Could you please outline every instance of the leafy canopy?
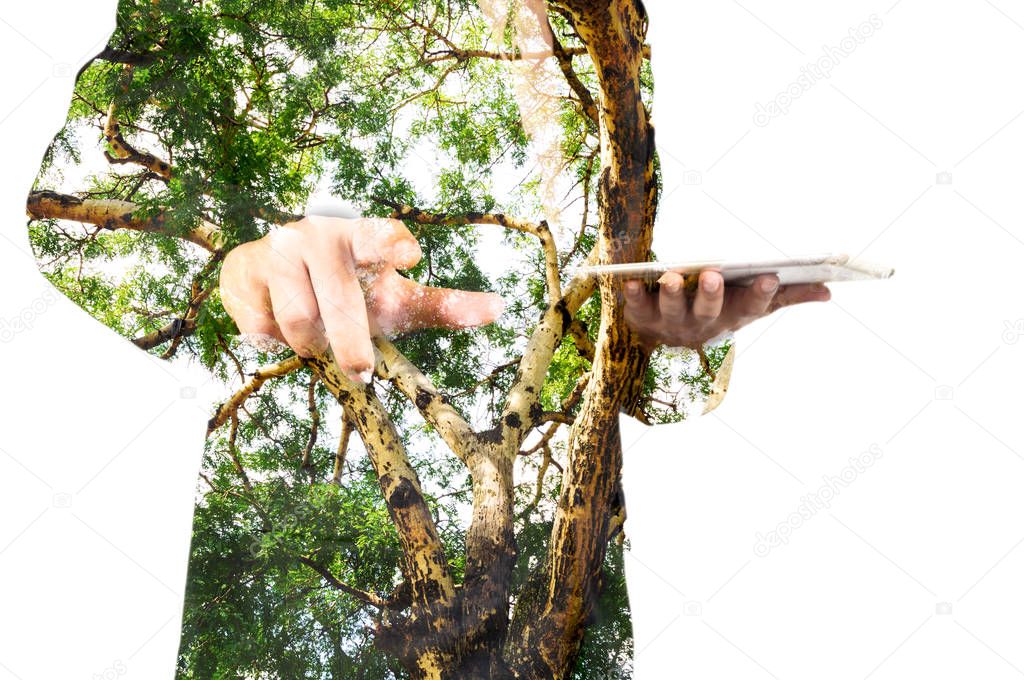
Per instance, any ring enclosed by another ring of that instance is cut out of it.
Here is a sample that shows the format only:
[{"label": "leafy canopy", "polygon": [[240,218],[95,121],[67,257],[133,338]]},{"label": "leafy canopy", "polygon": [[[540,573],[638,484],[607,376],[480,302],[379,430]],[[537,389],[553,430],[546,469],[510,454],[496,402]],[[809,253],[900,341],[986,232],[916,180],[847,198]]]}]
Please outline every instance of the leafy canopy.
[{"label": "leafy canopy", "polygon": [[[505,60],[465,54],[466,50],[512,53],[510,43],[494,44],[475,2],[468,0],[146,0],[122,0],[108,48],[79,75],[67,122],[48,150],[35,189],[70,192],[83,199],[130,201],[137,217],[159,219],[169,234],[182,236],[204,222],[221,230],[227,247],[259,237],[302,207],[319,187],[355,203],[368,215],[390,215],[386,200],[444,213],[489,212],[538,216],[538,181]],[[323,575],[362,592],[388,598],[399,588],[401,550],[369,462],[346,427],[336,401],[303,370],[269,380],[207,443],[196,511],[179,672],[181,678],[404,678],[397,664],[374,649],[368,629],[374,609]],[[287,354],[258,351],[234,342],[235,326],[220,304],[215,286],[220,258],[180,238],[47,219],[32,221],[31,239],[44,272],[64,293],[117,332],[135,339],[172,327],[149,348],[167,359],[198,360],[224,382],[246,381],[256,367],[285,359]],[[425,256],[407,275],[430,285],[501,292],[510,305],[498,323],[472,331],[431,330],[397,338],[394,343],[475,423],[488,423],[497,416],[526,338],[545,305],[544,257],[533,240],[497,226],[411,225]],[[384,386],[381,393],[423,482],[456,578],[461,575],[469,484],[463,469],[402,395]],[[544,554],[557,495],[564,438],[555,437],[518,463],[516,590]],[[575,182],[567,202],[577,205],[579,232],[558,235],[564,272],[581,262],[595,241],[596,130],[566,86],[561,124],[568,177]],[[627,677],[631,638],[620,551],[612,549],[606,561],[606,584],[597,621],[589,630],[576,677]],[[646,413],[653,422],[683,418],[677,398],[708,391],[706,377],[692,366],[681,374],[656,359],[647,378]],[[587,355],[568,337],[556,351],[541,398],[546,411],[572,410],[579,379],[590,367]],[[169,178],[138,162],[121,162],[103,134],[112,118],[133,149],[167,163]],[[599,303],[592,298],[578,314],[585,338],[595,339]],[[555,34],[569,48],[581,45],[560,14],[551,14]],[[596,80],[585,55],[573,64],[582,83],[596,93]]]}]

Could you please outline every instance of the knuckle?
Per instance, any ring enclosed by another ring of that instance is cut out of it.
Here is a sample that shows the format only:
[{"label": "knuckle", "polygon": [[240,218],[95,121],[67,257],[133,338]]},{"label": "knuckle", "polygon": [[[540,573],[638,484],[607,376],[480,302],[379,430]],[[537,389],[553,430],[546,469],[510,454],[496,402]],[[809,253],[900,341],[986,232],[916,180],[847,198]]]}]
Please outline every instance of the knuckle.
[{"label": "knuckle", "polygon": [[717,310],[706,308],[695,308],[692,315],[698,324],[707,325],[714,322],[719,316]]},{"label": "knuckle", "polygon": [[673,301],[669,301],[669,304],[660,305],[660,316],[673,323],[678,323],[687,316],[687,311],[684,304],[674,304]]},{"label": "knuckle", "polygon": [[381,239],[375,238],[371,235],[359,233],[355,235],[351,241],[350,246],[350,250],[352,261],[356,266],[365,267],[377,264],[382,260],[383,256],[381,249]]},{"label": "knuckle", "polygon": [[356,266],[366,268],[379,264],[383,258],[376,244],[369,244],[355,250],[353,254],[353,260]]},{"label": "knuckle", "polygon": [[311,314],[305,311],[284,313],[278,316],[277,321],[283,332],[290,335],[309,337],[314,337],[318,335],[317,329],[320,322],[319,315]]},{"label": "knuckle", "polygon": [[224,257],[221,267],[221,275],[223,276],[225,272],[230,272],[242,266],[242,265],[255,246],[254,242],[247,242],[238,245],[230,250]]}]

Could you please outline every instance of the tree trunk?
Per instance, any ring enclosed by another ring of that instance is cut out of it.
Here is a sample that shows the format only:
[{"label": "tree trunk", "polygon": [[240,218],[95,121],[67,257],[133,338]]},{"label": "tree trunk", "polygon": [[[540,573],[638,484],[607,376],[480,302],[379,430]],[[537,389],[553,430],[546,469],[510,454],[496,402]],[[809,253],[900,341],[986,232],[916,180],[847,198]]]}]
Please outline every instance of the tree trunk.
[{"label": "tree trunk", "polygon": [[[609,277],[601,281],[601,321],[591,379],[570,435],[567,464],[544,569],[535,575],[516,607],[505,652],[519,678],[566,678],[572,671],[600,587],[601,569],[608,541],[611,510],[618,494],[622,457],[619,429],[619,410],[632,407],[639,394],[649,357],[624,322],[621,285]],[[565,0],[557,4],[567,10],[596,67],[600,85],[601,169],[599,199],[601,262],[641,261],[648,258],[657,198],[657,184],[654,171],[654,138],[641,97],[640,73],[647,16],[638,0]]]},{"label": "tree trunk", "polygon": [[[564,679],[571,674],[601,586],[601,571],[619,497],[622,456],[619,428],[620,410],[631,410],[640,394],[649,356],[624,321],[621,285],[608,277],[600,285],[602,311],[591,375],[569,437],[567,462],[545,562],[518,593],[514,616],[509,617],[511,571],[515,561],[513,464],[523,436],[535,423],[540,411],[533,383],[541,384],[550,358],[548,351],[526,352],[516,382],[496,427],[487,433],[472,433],[436,392],[387,345],[378,345],[385,360],[378,370],[406,393],[467,465],[473,488],[472,520],[466,537],[465,582],[454,586],[433,522],[401,443],[371,388],[353,384],[338,373],[330,360],[313,359],[310,363],[351,415],[372,459],[406,556],[405,573],[415,597],[408,611],[383,613],[375,635],[376,645],[397,657],[415,680],[461,680]],[[649,254],[658,189],[654,167],[654,137],[642,99],[640,78],[646,17],[639,0],[564,0],[558,5],[569,14],[597,69],[600,88],[601,171],[598,194],[600,226],[598,257],[604,263],[645,260]],[[553,352],[582,300],[575,290],[551,306],[532,342]]]},{"label": "tree trunk", "polygon": [[503,659],[502,650],[508,628],[508,608],[512,571],[516,557],[516,544],[513,525],[514,509],[513,455],[508,457],[503,450],[488,448],[471,456],[469,462],[473,491],[473,505],[472,520],[466,538],[466,561],[462,608],[462,621],[466,640],[460,672],[451,677],[466,678],[492,678],[499,680],[512,677]]}]

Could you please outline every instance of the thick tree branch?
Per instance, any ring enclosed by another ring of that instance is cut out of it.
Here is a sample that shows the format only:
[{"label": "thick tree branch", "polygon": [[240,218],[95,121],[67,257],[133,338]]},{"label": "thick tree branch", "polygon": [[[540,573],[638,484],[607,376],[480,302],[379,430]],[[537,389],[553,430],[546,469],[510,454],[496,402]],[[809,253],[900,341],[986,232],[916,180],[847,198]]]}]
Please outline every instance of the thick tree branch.
[{"label": "thick tree branch", "polygon": [[124,138],[121,132],[117,117],[117,107],[115,102],[111,101],[107,111],[107,117],[104,129],[104,136],[110,147],[111,151],[103,151],[109,163],[118,164],[132,163],[146,168],[166,182],[171,176],[171,166],[165,161],[150,153],[139,151]]},{"label": "thick tree branch", "polygon": [[[33,219],[60,219],[96,225],[108,230],[125,229],[184,239],[215,253],[224,248],[224,236],[220,227],[205,221],[190,231],[182,234],[167,224],[167,213],[161,213],[151,216],[140,216],[141,206],[133,202],[115,199],[99,199],[87,198],[46,190],[30,192],[26,205],[26,214]],[[271,223],[281,224],[301,220],[302,216],[272,208],[262,207],[252,209],[252,215]]]},{"label": "thick tree branch", "polygon": [[583,358],[592,363],[594,361],[596,349],[593,341],[588,334],[585,324],[580,319],[574,319],[571,324],[568,330],[568,334],[573,340],[578,352]]},{"label": "thick tree branch", "polygon": [[196,244],[212,252],[219,250],[223,245],[223,236],[218,226],[205,222],[183,235],[167,224],[166,215],[140,216],[141,206],[132,202],[113,199],[86,199],[56,192],[43,190],[30,192],[26,206],[26,213],[33,219],[61,219],[96,225],[108,230],[125,229],[184,239]]},{"label": "thick tree branch", "polygon": [[423,416],[435,429],[449,447],[465,462],[476,442],[475,433],[469,424],[436,388],[430,380],[389,341],[382,337],[375,337],[373,341],[379,353],[379,357],[376,369],[381,377],[391,381],[419,410]]},{"label": "thick tree branch", "polygon": [[[636,336],[625,323],[621,283],[607,277],[601,281],[601,321],[591,375],[569,436],[567,460],[544,568],[535,573],[516,606],[505,651],[507,659],[521,676],[562,679],[569,675],[600,588],[602,566],[619,492],[622,455],[619,428],[620,409],[630,409],[640,392],[649,357]],[[649,253],[657,195],[653,135],[642,100],[640,74],[646,15],[639,0],[558,0],[585,44],[595,66],[601,91],[600,112],[601,163],[598,252],[602,262],[642,261]]]},{"label": "thick tree branch", "polygon": [[[563,298],[548,306],[528,341],[514,383],[508,394],[499,425],[504,426],[502,435],[503,447],[508,456],[513,456],[525,437],[536,424],[542,413],[539,403],[541,390],[555,352],[579,309],[595,290],[597,284],[591,277],[576,277],[567,286]],[[597,258],[596,248],[587,258],[586,263],[594,263]]]},{"label": "thick tree branch", "polygon": [[545,255],[546,282],[550,299],[555,300],[561,297],[561,289],[557,245],[546,222],[535,223],[502,214],[492,213],[471,212],[459,214],[429,213],[412,206],[398,203],[380,197],[376,197],[372,200],[393,209],[392,218],[411,221],[420,224],[443,225],[465,225],[476,224],[495,225],[535,236],[540,242]]},{"label": "thick tree branch", "polygon": [[[404,445],[388,413],[370,386],[355,383],[340,372],[332,356],[319,356],[305,362],[315,370],[323,384],[339,401],[360,435],[377,475],[381,491],[397,531],[403,551],[405,576],[412,590],[414,602],[428,621],[428,628],[438,623],[455,598],[455,587],[433,517],[423,496],[418,477],[407,456]],[[442,631],[439,626],[431,631],[437,635]]]},{"label": "thick tree branch", "polygon": [[440,679],[445,668],[450,666],[455,647],[462,638],[459,619],[453,617],[457,611],[457,597],[455,585],[433,517],[423,495],[418,477],[407,456],[404,445],[390,417],[370,385],[357,384],[340,372],[332,355],[328,354],[307,361],[342,406],[359,433],[376,474],[381,492],[398,535],[403,554],[402,569],[411,597],[410,614],[383,618],[376,627],[374,637],[376,645],[399,658],[406,667],[416,669],[416,678]]},{"label": "thick tree branch", "polygon": [[462,625],[468,651],[462,662],[470,677],[506,677],[509,672],[496,645],[506,638],[509,623],[508,606],[512,569],[518,552],[514,529],[514,489],[513,464],[523,437],[544,414],[539,404],[539,394],[552,356],[559,342],[566,322],[593,290],[592,280],[574,279],[568,286],[565,296],[549,307],[542,319],[540,329],[534,332],[520,361],[516,381],[500,420],[494,429],[479,436],[488,445],[473,448],[467,462],[473,483],[472,516],[466,535],[466,556],[462,608]]}]

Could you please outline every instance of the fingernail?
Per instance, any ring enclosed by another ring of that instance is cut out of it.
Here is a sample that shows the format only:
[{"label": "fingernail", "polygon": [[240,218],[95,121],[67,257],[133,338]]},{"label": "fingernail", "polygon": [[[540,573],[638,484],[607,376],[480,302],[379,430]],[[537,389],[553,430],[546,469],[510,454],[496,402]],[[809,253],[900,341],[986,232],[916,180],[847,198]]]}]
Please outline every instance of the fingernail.
[{"label": "fingernail", "polygon": [[674,281],[663,284],[663,286],[669,293],[674,294],[678,293],[681,289],[680,284]]},{"label": "fingernail", "polygon": [[719,285],[720,281],[717,277],[710,276],[702,279],[702,286],[704,290],[708,293],[715,293],[719,289]]},{"label": "fingernail", "polygon": [[628,281],[625,285],[625,293],[631,297],[635,297],[639,295],[641,291],[641,284],[637,281]]},{"label": "fingernail", "polygon": [[357,374],[358,380],[365,384],[369,384],[373,376],[373,370],[367,369]]},{"label": "fingernail", "polygon": [[764,293],[772,293],[777,289],[779,284],[777,279],[771,278],[773,279],[767,279],[762,282],[761,288]]}]

